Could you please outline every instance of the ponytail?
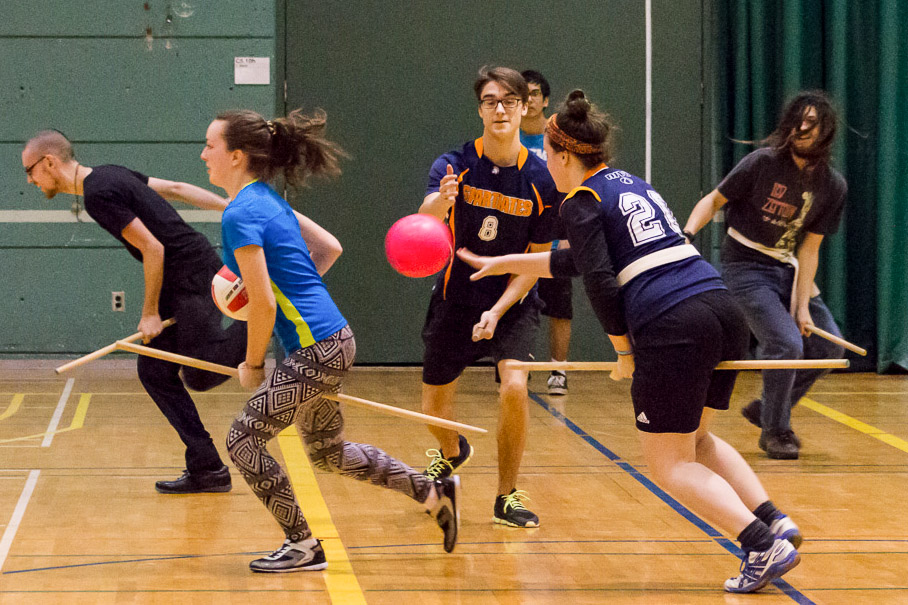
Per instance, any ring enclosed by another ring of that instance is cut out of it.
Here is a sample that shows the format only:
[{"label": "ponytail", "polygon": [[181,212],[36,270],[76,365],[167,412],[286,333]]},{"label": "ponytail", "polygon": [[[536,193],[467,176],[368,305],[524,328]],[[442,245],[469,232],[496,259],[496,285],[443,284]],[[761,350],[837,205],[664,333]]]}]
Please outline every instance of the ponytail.
[{"label": "ponytail", "polygon": [[295,109],[285,117],[267,121],[258,113],[248,110],[230,111],[219,114],[215,119],[225,121],[224,136],[228,150],[241,150],[248,156],[248,170],[257,177],[268,182],[280,174],[292,188],[303,188],[311,176],[337,177],[342,173],[339,164],[340,157],[349,157],[339,145],[325,138],[326,113],[318,108],[310,115],[304,115],[300,109]]}]

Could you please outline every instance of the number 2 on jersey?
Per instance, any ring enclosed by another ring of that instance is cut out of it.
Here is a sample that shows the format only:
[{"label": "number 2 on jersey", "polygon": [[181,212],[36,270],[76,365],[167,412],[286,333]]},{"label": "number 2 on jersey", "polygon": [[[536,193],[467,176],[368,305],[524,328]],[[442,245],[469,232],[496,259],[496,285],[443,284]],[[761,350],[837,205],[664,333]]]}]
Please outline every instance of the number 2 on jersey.
[{"label": "number 2 on jersey", "polygon": [[[662,221],[650,201],[637,193],[625,192],[619,196],[619,206],[624,216],[629,216],[627,224],[628,230],[635,247],[647,242],[664,237],[666,233]],[[662,212],[662,216],[675,233],[681,234],[681,227],[660,195],[652,190],[647,190],[647,195],[659,208]]]}]

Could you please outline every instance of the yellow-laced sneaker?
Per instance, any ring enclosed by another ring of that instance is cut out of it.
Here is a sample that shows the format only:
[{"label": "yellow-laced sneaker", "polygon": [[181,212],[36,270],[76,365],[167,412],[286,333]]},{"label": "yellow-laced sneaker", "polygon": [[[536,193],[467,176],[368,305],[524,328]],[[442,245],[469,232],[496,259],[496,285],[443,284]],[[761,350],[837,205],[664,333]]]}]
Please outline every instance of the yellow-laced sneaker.
[{"label": "yellow-laced sneaker", "polygon": [[431,461],[423,474],[432,479],[437,480],[451,476],[456,469],[464,465],[469,461],[473,454],[473,449],[466,439],[463,435],[459,435],[459,447],[460,451],[457,457],[450,458],[446,458],[440,450],[434,449],[430,449],[426,451],[426,455],[430,457]]},{"label": "yellow-laced sneaker", "polygon": [[522,500],[530,500],[527,491],[512,489],[510,493],[506,495],[498,495],[495,502],[494,511],[493,522],[499,524],[506,525],[511,527],[532,528],[540,526],[538,516],[524,506]]}]

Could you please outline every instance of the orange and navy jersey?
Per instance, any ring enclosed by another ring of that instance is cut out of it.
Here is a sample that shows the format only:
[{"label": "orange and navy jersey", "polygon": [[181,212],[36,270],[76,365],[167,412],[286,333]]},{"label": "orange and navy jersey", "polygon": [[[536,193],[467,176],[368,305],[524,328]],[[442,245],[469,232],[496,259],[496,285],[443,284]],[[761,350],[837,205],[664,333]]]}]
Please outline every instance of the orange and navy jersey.
[{"label": "orange and navy jersey", "polygon": [[[546,243],[559,237],[561,229],[557,209],[563,195],[558,193],[545,164],[522,146],[515,166],[502,167],[494,164],[483,153],[482,138],[464,144],[462,148],[442,155],[432,164],[426,195],[437,192],[449,163],[458,177],[459,189],[455,203],[448,215],[448,221],[453,233],[455,250],[464,246],[479,255],[492,256],[526,252],[531,243]],[[440,277],[436,287],[441,288],[444,298],[466,305],[488,309],[496,302],[507,287],[510,276],[488,277],[475,282],[469,281],[469,276],[474,270],[455,256]]]}]

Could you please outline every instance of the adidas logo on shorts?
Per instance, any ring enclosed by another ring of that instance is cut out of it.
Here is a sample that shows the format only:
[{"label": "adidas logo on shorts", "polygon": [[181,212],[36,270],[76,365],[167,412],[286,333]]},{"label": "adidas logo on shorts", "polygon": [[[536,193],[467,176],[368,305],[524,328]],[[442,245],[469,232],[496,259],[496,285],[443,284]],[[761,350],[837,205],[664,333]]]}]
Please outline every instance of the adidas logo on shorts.
[{"label": "adidas logo on shorts", "polygon": [[646,424],[649,424],[649,421],[644,412],[641,412],[636,418],[638,422]]}]

